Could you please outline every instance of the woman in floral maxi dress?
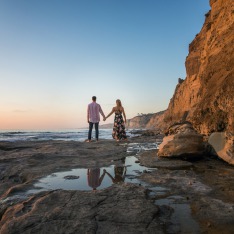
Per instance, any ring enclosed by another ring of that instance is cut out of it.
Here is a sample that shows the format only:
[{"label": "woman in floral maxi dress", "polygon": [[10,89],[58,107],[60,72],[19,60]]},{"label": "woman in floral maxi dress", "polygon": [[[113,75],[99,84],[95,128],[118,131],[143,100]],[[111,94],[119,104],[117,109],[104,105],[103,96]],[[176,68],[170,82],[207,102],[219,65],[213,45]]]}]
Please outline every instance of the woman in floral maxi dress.
[{"label": "woman in floral maxi dress", "polygon": [[[114,113],[115,113],[114,124],[113,129],[112,136],[116,141],[125,140],[127,139],[125,128],[126,121],[126,117],[124,109],[120,100],[118,98],[116,101],[116,106],[114,107],[113,108],[109,115],[107,115],[106,119]],[[124,121],[123,119],[124,116]]]}]

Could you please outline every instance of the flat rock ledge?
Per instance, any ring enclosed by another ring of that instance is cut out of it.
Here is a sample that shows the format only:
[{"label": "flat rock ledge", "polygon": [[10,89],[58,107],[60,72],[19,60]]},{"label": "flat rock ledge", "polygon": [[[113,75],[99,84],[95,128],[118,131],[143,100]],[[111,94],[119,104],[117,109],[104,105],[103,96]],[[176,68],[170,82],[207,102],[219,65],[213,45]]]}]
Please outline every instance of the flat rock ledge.
[{"label": "flat rock ledge", "polygon": [[193,165],[193,164],[187,161],[182,160],[178,159],[165,158],[159,157],[157,155],[158,150],[154,150],[146,152],[145,152],[140,155],[140,164],[147,167],[152,168],[162,168],[175,170],[176,169],[187,169],[192,167]]},{"label": "flat rock ledge", "polygon": [[[127,151],[128,145],[108,140],[101,140],[98,144],[94,142],[90,143],[59,141],[27,142],[0,142],[0,234],[57,233],[148,233],[233,233],[234,225],[233,219],[234,215],[234,168],[216,157],[204,157],[200,160],[188,162],[178,158],[157,157],[158,150],[146,151],[137,155],[141,164],[150,168],[139,171],[139,183],[135,184],[121,183],[102,190],[92,191],[80,191],[62,190],[46,191],[32,195],[27,193],[35,181],[52,173],[67,171],[76,168],[86,168],[107,167],[115,164],[115,162],[129,155]],[[155,137],[141,137],[129,139],[129,143],[155,143]],[[151,166],[158,169],[150,170]],[[198,231],[193,231],[196,226]]]},{"label": "flat rock ledge", "polygon": [[107,189],[95,191],[66,191],[60,190],[41,193],[34,196],[25,201],[9,207],[3,215],[0,224],[0,234],[27,233],[54,233],[58,234],[63,233],[140,233],[155,233],[155,229],[159,233],[163,233],[158,219],[160,214],[159,209],[151,200],[147,198],[147,190],[140,186],[129,184],[123,184],[119,185],[115,185]]}]

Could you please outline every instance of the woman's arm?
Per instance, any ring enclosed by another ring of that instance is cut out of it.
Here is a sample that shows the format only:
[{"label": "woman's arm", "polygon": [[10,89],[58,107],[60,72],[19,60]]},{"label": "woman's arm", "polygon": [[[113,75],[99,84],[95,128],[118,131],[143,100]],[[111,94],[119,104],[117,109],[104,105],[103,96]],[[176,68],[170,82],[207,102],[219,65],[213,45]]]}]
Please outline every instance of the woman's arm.
[{"label": "woman's arm", "polygon": [[106,116],[106,119],[110,116],[115,112],[115,108],[113,107],[112,111]]},{"label": "woman's arm", "polygon": [[104,168],[102,176],[99,178],[99,183],[101,186],[101,184],[106,173],[106,170]]},{"label": "woman's arm", "polygon": [[114,179],[112,175],[106,171],[106,173],[111,179],[113,183],[114,181]]},{"label": "woman's arm", "polygon": [[126,115],[123,107],[123,114],[125,121],[125,125],[126,123]]}]

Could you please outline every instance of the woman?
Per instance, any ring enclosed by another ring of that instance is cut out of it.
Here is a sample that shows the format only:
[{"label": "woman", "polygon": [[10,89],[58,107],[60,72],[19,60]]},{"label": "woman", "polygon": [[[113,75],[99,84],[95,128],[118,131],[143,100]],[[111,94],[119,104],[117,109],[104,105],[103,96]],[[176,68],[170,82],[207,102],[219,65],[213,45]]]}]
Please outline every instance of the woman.
[{"label": "woman", "polygon": [[111,178],[112,182],[116,184],[119,183],[124,182],[126,174],[126,166],[115,166],[114,169],[115,177],[112,176],[109,172],[105,171],[106,174]]},{"label": "woman", "polygon": [[[106,119],[114,113],[115,113],[114,124],[112,135],[113,138],[117,141],[123,140],[127,139],[125,130],[126,118],[125,112],[120,100],[118,98],[116,101],[116,105],[112,110],[106,117]],[[122,117],[122,113],[124,115]],[[123,121],[123,117],[124,116],[124,119]]]}]

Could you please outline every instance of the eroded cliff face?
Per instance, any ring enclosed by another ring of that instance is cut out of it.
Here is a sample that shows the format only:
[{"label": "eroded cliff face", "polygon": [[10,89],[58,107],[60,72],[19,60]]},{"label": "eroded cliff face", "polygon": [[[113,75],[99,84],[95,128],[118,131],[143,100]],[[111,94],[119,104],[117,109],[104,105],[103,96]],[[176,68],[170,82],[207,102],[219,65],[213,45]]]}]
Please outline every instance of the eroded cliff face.
[{"label": "eroded cliff face", "polygon": [[234,127],[233,121],[234,115],[234,39],[234,0],[210,0],[211,9],[206,15],[205,22],[200,32],[189,46],[189,54],[186,59],[186,70],[187,76],[184,82],[180,80],[177,86],[164,117],[164,126],[168,126],[171,124],[185,120],[191,121],[193,125],[200,133],[207,134],[217,131],[224,131],[233,133]]},{"label": "eroded cliff face", "polygon": [[[161,130],[161,124],[163,121],[165,111],[161,111],[156,113],[150,114],[146,114],[139,116],[134,117],[131,119],[127,119],[126,129],[150,129]],[[104,129],[113,128],[113,123],[109,124],[105,124],[100,126],[100,128]]]},{"label": "eroded cliff face", "polygon": [[152,128],[157,129],[159,128],[161,121],[162,123],[164,111],[162,111],[157,113],[151,114],[146,114],[141,116],[137,116],[131,119],[127,120],[127,124],[126,127],[130,129],[135,129],[139,128],[150,129]]},{"label": "eroded cliff face", "polygon": [[232,139],[234,131],[234,125],[233,121],[234,117],[234,30],[234,0],[210,0],[211,10],[205,16],[205,22],[201,30],[189,46],[189,52],[185,63],[187,76],[185,80],[180,79],[170,102],[168,108],[165,112],[161,112],[151,115],[138,116],[129,120],[127,124],[127,128],[154,128],[164,130],[174,123],[188,121],[192,123],[194,128],[202,134],[209,135],[213,132],[226,132],[227,138]]}]

